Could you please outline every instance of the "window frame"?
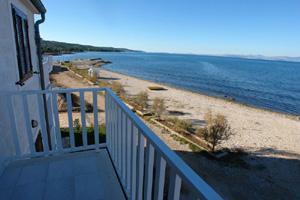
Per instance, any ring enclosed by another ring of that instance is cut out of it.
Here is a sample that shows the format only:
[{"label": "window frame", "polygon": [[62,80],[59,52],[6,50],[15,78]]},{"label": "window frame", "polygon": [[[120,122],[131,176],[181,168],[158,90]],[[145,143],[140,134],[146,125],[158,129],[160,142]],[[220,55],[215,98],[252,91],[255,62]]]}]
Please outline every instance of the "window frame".
[{"label": "window frame", "polygon": [[23,86],[25,81],[32,77],[33,73],[32,57],[31,55],[30,40],[29,33],[28,18],[25,13],[20,10],[15,6],[12,4],[11,6],[14,34],[16,49],[18,66],[19,76],[19,81],[15,83],[19,85]]}]

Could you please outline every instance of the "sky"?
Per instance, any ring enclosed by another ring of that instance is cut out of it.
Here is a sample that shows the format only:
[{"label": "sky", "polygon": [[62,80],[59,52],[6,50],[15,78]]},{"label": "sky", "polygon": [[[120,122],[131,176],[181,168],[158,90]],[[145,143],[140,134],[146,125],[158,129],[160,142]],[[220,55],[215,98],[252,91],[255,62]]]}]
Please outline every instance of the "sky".
[{"label": "sky", "polygon": [[45,23],[41,25],[41,35],[43,39],[99,46],[121,47],[152,52],[188,53],[197,54],[224,55],[232,54],[243,55],[288,56],[300,56],[300,0],[42,0],[47,10]]}]

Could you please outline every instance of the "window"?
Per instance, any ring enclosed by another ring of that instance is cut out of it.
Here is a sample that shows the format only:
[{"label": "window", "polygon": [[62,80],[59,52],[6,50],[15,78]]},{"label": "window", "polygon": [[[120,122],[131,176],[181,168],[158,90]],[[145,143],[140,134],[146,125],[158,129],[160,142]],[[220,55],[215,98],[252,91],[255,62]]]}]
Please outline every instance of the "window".
[{"label": "window", "polygon": [[27,16],[22,12],[18,9],[12,5],[13,26],[14,24],[15,39],[17,55],[19,74],[20,79],[21,80],[16,83],[22,85],[23,82],[32,76],[32,63],[31,58],[30,47],[28,31],[28,25]]}]

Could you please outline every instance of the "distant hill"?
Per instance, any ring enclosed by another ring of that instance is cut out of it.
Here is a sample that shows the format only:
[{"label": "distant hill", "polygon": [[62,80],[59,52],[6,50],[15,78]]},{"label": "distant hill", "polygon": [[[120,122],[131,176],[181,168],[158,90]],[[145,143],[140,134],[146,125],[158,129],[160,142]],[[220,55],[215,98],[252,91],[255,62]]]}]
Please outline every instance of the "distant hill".
[{"label": "distant hill", "polygon": [[225,55],[223,56],[230,57],[236,57],[240,58],[255,59],[265,60],[276,61],[281,61],[296,62],[300,62],[300,57],[296,57],[282,56],[276,56],[270,57],[272,56],[255,55]]},{"label": "distant hill", "polygon": [[62,54],[79,52],[90,51],[112,52],[124,52],[135,51],[133,50],[132,50],[124,48],[104,47],[98,47],[89,45],[85,45],[69,43],[53,41],[41,40],[41,45],[42,53],[45,54]]}]

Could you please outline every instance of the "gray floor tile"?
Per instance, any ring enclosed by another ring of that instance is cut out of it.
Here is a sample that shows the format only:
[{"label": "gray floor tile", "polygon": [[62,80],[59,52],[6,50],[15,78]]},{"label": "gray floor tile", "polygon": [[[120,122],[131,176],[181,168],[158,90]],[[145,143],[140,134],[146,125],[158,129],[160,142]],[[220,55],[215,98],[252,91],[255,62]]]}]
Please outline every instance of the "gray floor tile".
[{"label": "gray floor tile", "polygon": [[97,171],[97,166],[95,165],[96,161],[96,157],[94,156],[90,156],[86,157],[82,157],[79,159],[75,159],[73,163],[73,171],[74,175],[78,175],[87,174],[96,173]]},{"label": "gray floor tile", "polygon": [[74,191],[74,178],[63,178],[65,179],[61,179],[50,181],[47,182],[44,196],[44,200],[73,200],[75,192]]},{"label": "gray floor tile", "polygon": [[45,188],[45,182],[32,182],[34,183],[29,183],[24,185],[16,186],[13,192],[12,199],[13,200],[39,200],[43,199],[44,192]]},{"label": "gray floor tile", "polygon": [[12,195],[13,189],[0,189],[0,199],[3,200],[10,200]]},{"label": "gray floor tile", "polygon": [[21,174],[18,180],[17,185],[21,185],[25,184],[32,183],[39,181],[46,181],[47,174],[48,170],[48,163],[39,163],[41,164],[37,164],[26,166],[22,169]]},{"label": "gray floor tile", "polygon": [[125,199],[123,193],[119,184],[116,179],[113,180],[109,178],[104,174],[90,174],[86,175],[80,175],[75,177],[75,199],[78,200],[88,199],[90,200],[115,199],[113,200]]},{"label": "gray floor tile", "polygon": [[104,199],[104,191],[103,191],[105,183],[100,180],[95,174],[89,174],[87,175],[80,175],[75,177],[75,199],[78,200],[84,200],[82,199],[91,200],[95,200]]},{"label": "gray floor tile", "polygon": [[13,167],[7,167],[0,178],[0,189],[6,189],[14,187],[21,173],[21,168]]},{"label": "gray floor tile", "polygon": [[62,160],[50,162],[49,165],[49,169],[48,173],[47,180],[54,180],[64,178],[72,177],[73,175],[73,164],[72,160],[66,159],[67,160]]}]

